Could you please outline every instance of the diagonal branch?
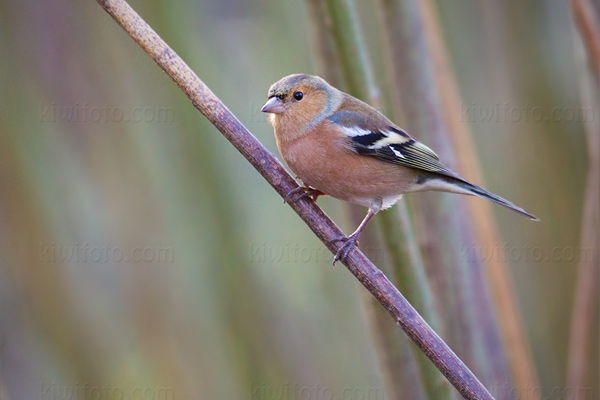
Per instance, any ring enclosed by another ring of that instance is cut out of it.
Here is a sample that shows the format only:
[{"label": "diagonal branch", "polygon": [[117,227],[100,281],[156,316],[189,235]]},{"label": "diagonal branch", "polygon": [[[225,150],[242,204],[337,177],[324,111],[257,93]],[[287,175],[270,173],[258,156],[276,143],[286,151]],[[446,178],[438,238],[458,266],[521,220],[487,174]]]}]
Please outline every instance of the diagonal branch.
[{"label": "diagonal branch", "polygon": [[[298,186],[294,179],[289,175],[281,164],[241,123],[183,61],[142,19],[124,0],[96,0],[105,10],[126,32],[171,78],[186,94],[193,104],[234,146],[272,186],[282,197]],[[431,328],[403,296],[374,264],[369,261],[363,253],[356,249],[349,254],[343,263],[357,279],[361,282],[392,316],[397,323],[466,399],[492,399],[491,395],[466,366]],[[290,205],[323,243],[334,253],[339,249],[339,242],[330,243],[330,240],[344,234],[323,211],[311,200],[303,200]]]}]

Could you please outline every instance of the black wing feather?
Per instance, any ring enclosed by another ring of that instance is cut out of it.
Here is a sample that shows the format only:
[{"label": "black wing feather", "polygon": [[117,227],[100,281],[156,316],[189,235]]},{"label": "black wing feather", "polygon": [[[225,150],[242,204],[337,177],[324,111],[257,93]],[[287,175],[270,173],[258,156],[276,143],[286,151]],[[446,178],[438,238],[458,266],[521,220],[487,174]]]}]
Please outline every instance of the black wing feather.
[{"label": "black wing feather", "polygon": [[[444,175],[463,180],[460,176],[450,170],[441,163],[437,154],[404,131],[391,123],[387,126],[377,128],[369,127],[366,120],[357,112],[344,110],[332,115],[329,120],[348,130],[349,134],[348,139],[350,149],[362,155],[375,157],[383,161]],[[366,133],[360,135],[356,134],[356,128]]]}]

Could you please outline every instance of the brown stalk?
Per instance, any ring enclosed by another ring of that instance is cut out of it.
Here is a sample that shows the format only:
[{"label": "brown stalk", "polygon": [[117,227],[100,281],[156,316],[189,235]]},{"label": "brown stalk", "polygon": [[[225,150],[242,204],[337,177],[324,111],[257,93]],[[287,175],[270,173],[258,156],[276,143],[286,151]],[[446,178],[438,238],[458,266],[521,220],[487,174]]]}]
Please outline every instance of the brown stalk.
[{"label": "brown stalk", "polygon": [[[499,387],[509,385],[511,380],[486,280],[483,275],[482,261],[476,257],[467,259],[461,255],[461,248],[476,243],[476,232],[471,225],[471,217],[462,198],[454,195],[442,195],[432,196],[420,195],[419,202],[410,203],[419,210],[417,229],[428,274],[434,283],[437,305],[452,342],[485,383]],[[388,67],[395,108],[403,111],[405,128],[435,150],[446,165],[459,172],[454,144],[448,134],[433,65],[433,60],[427,40],[427,33],[422,2],[415,0],[378,0],[381,23],[389,56]]]},{"label": "brown stalk", "polygon": [[575,24],[578,30],[587,52],[589,62],[592,68],[595,81],[598,83],[600,71],[600,28],[595,17],[597,12],[589,0],[571,0],[570,4]]},{"label": "brown stalk", "polygon": [[[515,384],[523,400],[541,398],[540,392],[527,388],[540,388],[529,344],[527,340],[519,310],[516,303],[516,296],[506,263],[497,258],[492,257],[484,261],[488,282],[493,294],[506,349],[510,349],[507,353]],[[456,148],[460,148],[460,156],[456,160],[458,169],[473,181],[485,186],[469,127],[460,121],[460,96],[455,77],[451,69],[449,57],[443,42],[437,11],[431,0],[425,0],[424,5],[424,19],[434,65],[444,118]],[[468,205],[472,216],[473,226],[480,243],[485,248],[492,248],[502,241],[492,212],[493,203],[482,201],[470,201]]]},{"label": "brown stalk", "polygon": [[[580,247],[582,251],[578,266],[578,273],[571,319],[566,385],[574,395],[573,399],[583,399],[587,397],[586,381],[590,356],[593,326],[598,308],[598,298],[600,257],[599,253],[600,241],[600,123],[594,119],[586,122],[585,127],[588,145],[588,166],[581,227]],[[600,100],[600,29],[594,8],[588,0],[572,0],[570,3],[574,21],[587,54],[588,68],[581,65],[580,86],[582,105],[594,110],[594,116],[598,115]]]},{"label": "brown stalk", "polygon": [[[298,184],[287,172],[281,164],[241,123],[194,73],[185,63],[142,19],[124,0],[96,0],[105,10],[125,31],[171,78],[185,93],[199,111],[213,124],[271,185],[282,198]],[[377,267],[367,259],[363,253],[356,249],[344,260],[344,264],[357,279],[361,282],[392,316],[397,323],[466,399],[492,399],[491,395],[473,374],[431,328]],[[311,200],[305,199],[291,205],[292,209],[298,214],[320,240],[334,253],[339,249],[341,243],[329,241],[344,234],[323,211]]]}]

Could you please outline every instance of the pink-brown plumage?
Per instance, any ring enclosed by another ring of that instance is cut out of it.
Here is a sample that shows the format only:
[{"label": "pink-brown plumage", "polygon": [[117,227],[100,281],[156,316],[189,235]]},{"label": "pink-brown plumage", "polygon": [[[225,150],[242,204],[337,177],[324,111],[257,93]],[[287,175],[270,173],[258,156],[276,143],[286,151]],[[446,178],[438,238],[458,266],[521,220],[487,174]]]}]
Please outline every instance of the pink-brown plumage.
[{"label": "pink-brown plumage", "polygon": [[506,200],[466,180],[443,165],[436,154],[430,149],[399,128],[379,112],[365,103],[336,89],[319,77],[298,74],[288,76],[273,84],[269,90],[269,99],[261,111],[271,113],[270,120],[274,128],[278,148],[288,166],[310,190],[311,197],[316,198],[320,192],[342,200],[368,207],[369,212],[357,230],[349,237],[339,238],[346,243],[339,249],[334,260],[343,259],[354,245],[368,220],[379,211],[395,204],[404,193],[432,190],[474,195],[489,199],[533,220],[537,218]]}]

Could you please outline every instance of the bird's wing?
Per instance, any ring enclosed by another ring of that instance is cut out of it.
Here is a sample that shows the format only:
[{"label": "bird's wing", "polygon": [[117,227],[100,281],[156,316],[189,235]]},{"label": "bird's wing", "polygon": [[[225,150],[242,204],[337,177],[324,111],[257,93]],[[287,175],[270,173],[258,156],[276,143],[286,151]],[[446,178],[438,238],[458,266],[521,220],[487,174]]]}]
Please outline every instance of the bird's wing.
[{"label": "bird's wing", "polygon": [[436,153],[385,118],[377,120],[379,126],[375,126],[372,116],[365,116],[359,112],[343,110],[332,115],[327,119],[338,126],[348,138],[347,145],[353,151],[362,155],[375,157],[383,161],[444,175],[463,180],[460,176],[450,170],[441,163]]}]

